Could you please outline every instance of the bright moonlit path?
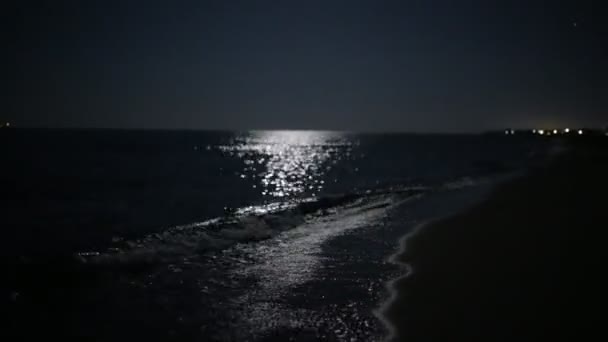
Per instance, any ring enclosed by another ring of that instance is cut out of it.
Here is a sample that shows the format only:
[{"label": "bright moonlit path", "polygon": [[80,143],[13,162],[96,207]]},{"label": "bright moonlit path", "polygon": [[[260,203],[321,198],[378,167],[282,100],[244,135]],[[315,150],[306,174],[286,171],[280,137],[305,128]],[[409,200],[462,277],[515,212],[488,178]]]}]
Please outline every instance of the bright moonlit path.
[{"label": "bright moonlit path", "polygon": [[232,144],[221,147],[223,151],[242,159],[245,165],[243,172],[239,177],[253,179],[255,187],[260,187],[263,195],[279,198],[296,196],[306,194],[314,196],[324,189],[325,181],[323,177],[338,161],[349,156],[353,143],[347,139],[345,135],[337,132],[311,131],[253,131],[236,136]]},{"label": "bright moonlit path", "polygon": [[[334,283],[338,278],[328,278],[327,272],[332,273],[337,261],[323,253],[322,246],[332,239],[349,234],[358,229],[377,229],[397,202],[390,196],[380,196],[362,201],[348,207],[340,208],[332,214],[311,219],[294,229],[286,231],[272,239],[256,244],[250,244],[237,246],[240,250],[239,255],[247,255],[254,263],[242,268],[235,269],[235,274],[242,279],[258,279],[254,286],[253,283],[245,294],[231,301],[240,308],[236,323],[259,336],[283,329],[295,329],[294,331],[325,328],[336,333],[343,340],[353,340],[360,334],[355,327],[370,324],[368,315],[358,313],[357,310],[367,298],[353,299],[348,307],[338,309],[312,310],[305,305],[295,306],[288,304],[290,300],[324,300],[326,294],[318,293],[298,294],[298,289],[302,290],[307,282],[327,280]],[[374,280],[364,279],[355,285],[368,288],[368,284]],[[352,321],[352,326],[344,325],[344,321]]]}]

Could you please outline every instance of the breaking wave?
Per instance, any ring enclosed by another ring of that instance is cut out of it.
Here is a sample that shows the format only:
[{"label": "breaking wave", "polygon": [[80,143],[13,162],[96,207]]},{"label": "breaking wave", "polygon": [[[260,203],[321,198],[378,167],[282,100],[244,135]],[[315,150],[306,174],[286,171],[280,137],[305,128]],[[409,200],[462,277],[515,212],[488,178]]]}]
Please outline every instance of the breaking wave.
[{"label": "breaking wave", "polygon": [[318,218],[335,214],[345,210],[369,210],[389,205],[396,200],[442,189],[452,189],[475,185],[475,181],[469,177],[432,187],[423,186],[393,187],[339,195],[280,202],[275,202],[262,205],[245,207],[234,210],[230,215],[201,222],[171,227],[159,233],[150,234],[135,240],[126,240],[114,237],[112,246],[105,251],[77,253],[81,262],[98,265],[105,265],[170,263],[177,259],[203,255],[224,250],[238,244],[254,243],[272,238],[284,231],[290,230]]}]

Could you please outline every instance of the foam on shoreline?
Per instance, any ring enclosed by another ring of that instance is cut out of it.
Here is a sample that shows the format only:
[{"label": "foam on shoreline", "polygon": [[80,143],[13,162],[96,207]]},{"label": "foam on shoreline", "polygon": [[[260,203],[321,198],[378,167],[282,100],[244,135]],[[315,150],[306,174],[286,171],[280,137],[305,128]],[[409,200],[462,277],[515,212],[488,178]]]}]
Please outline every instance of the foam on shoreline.
[{"label": "foam on shoreline", "polygon": [[462,208],[455,209],[449,212],[445,212],[437,213],[436,216],[429,217],[413,226],[406,234],[399,238],[395,252],[388,257],[387,261],[392,264],[397,266],[401,271],[401,275],[386,282],[385,286],[388,296],[378,307],[374,312],[375,317],[382,323],[388,332],[385,341],[395,341],[397,330],[390,318],[388,312],[389,308],[397,302],[404,295],[401,290],[396,285],[410,277],[415,273],[414,267],[401,259],[408,249],[408,241],[420,234],[424,234],[427,228],[469,209],[473,206],[487,200],[487,194],[498,185],[507,180],[522,176],[518,173],[514,173],[491,179],[487,179],[482,182],[467,178],[445,184],[443,189],[457,191],[466,191],[466,188],[477,186],[484,188],[479,192],[483,196],[477,196],[469,197],[470,203],[462,203]]}]

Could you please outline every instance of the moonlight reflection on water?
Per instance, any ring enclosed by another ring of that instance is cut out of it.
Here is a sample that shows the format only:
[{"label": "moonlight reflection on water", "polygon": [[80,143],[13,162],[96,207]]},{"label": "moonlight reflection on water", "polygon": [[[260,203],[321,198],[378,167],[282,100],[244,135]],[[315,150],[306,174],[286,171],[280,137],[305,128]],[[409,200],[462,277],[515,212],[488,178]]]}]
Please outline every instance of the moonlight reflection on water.
[{"label": "moonlight reflection on water", "polygon": [[255,187],[259,186],[263,195],[276,198],[293,197],[305,194],[314,196],[324,189],[325,185],[324,175],[340,160],[350,155],[353,143],[345,134],[336,132],[314,131],[252,131],[236,136],[230,144],[219,148],[224,152],[242,159],[245,165],[242,173],[237,176],[255,180]]}]

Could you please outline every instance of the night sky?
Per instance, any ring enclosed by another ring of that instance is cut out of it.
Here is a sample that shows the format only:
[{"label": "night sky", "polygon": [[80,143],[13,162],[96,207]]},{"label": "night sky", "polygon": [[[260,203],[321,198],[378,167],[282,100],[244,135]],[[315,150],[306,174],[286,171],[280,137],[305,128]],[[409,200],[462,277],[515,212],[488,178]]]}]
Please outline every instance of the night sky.
[{"label": "night sky", "polygon": [[429,132],[464,132],[506,127],[559,126],[604,126],[608,124],[608,32],[599,1],[405,1],[308,1],[229,1],[22,1],[2,7],[2,99],[0,119],[18,126],[201,129],[321,129]]}]

